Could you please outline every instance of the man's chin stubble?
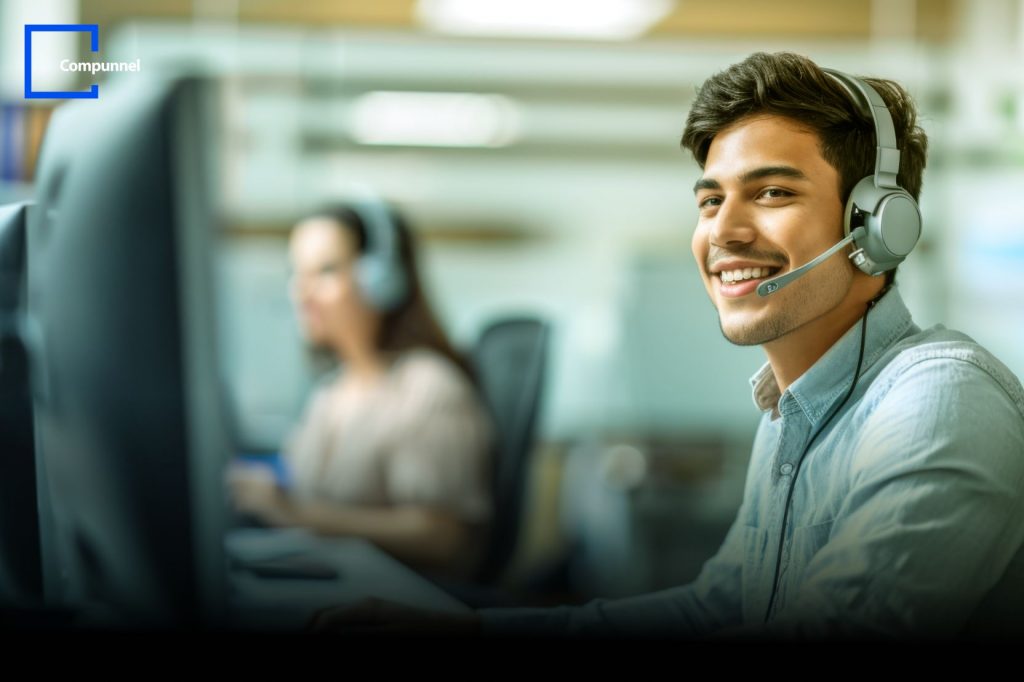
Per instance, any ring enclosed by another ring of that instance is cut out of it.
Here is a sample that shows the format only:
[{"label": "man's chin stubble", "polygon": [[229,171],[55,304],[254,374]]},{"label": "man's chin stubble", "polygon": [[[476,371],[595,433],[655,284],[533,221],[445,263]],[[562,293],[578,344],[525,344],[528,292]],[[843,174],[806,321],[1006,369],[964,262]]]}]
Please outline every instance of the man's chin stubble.
[{"label": "man's chin stubble", "polygon": [[744,346],[751,346],[760,345],[774,340],[784,335],[790,331],[785,329],[784,321],[780,321],[777,317],[768,319],[757,325],[741,327],[739,333],[735,333],[731,336],[727,333],[722,321],[721,312],[712,298],[712,304],[718,314],[719,327],[723,337],[733,345]]},{"label": "man's chin stubble", "polygon": [[719,317],[720,330],[724,338],[732,344],[740,346],[750,346],[761,345],[779,338],[789,332],[786,332],[772,324],[769,329],[742,329],[739,334],[732,336],[729,335],[722,324],[721,317]]}]

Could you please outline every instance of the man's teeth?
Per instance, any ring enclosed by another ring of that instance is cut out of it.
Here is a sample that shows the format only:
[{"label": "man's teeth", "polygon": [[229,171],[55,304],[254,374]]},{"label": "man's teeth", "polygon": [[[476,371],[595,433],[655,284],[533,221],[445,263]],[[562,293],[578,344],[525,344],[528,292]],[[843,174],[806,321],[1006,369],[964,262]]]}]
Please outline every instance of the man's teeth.
[{"label": "man's teeth", "polygon": [[722,271],[720,275],[723,282],[735,282],[747,279],[756,279],[767,276],[778,268],[759,267],[748,268],[737,269],[730,271]]}]

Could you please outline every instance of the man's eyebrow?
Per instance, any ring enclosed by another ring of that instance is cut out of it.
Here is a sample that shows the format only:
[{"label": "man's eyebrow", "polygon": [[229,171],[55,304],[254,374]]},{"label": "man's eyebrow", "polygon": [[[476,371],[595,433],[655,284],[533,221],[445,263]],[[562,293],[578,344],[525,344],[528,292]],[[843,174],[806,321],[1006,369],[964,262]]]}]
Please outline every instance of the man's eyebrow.
[{"label": "man's eyebrow", "polygon": [[701,177],[703,178],[698,179],[694,186],[693,190],[695,194],[702,189],[720,189],[721,187],[717,180],[710,178]]},{"label": "man's eyebrow", "polygon": [[[791,166],[779,165],[774,166],[766,166],[753,169],[742,174],[739,178],[741,183],[746,183],[767,177],[778,176],[801,180],[808,180],[807,175],[797,168]],[[703,177],[694,184],[694,194],[702,189],[721,189],[721,185],[716,179]]]},{"label": "man's eyebrow", "polygon": [[771,176],[780,176],[794,179],[807,180],[808,178],[802,171],[797,168],[790,166],[779,165],[761,167],[750,170],[740,176],[740,183],[746,183],[755,180]]}]

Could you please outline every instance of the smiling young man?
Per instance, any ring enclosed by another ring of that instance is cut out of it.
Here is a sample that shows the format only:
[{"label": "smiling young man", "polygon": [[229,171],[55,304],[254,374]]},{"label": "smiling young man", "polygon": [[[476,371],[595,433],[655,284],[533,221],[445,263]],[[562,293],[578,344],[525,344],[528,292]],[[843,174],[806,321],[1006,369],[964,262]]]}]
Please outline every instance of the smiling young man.
[{"label": "smiling young man", "polygon": [[[763,111],[724,125],[709,143],[704,161],[704,176],[694,185],[699,217],[692,245],[708,293],[717,308],[723,335],[737,345],[763,345],[780,393],[798,378],[864,314],[866,303],[881,291],[885,279],[861,274],[839,253],[803,276],[802,280],[764,299],[754,291],[761,279],[780,274],[811,260],[843,237],[843,208],[841,175],[821,156],[819,135],[804,122]],[[691,126],[686,135],[696,134]]]},{"label": "smiling young man", "polygon": [[[794,273],[843,241],[846,202],[862,178],[878,176],[885,154],[876,138],[875,118],[848,87],[803,56],[758,53],[712,77],[700,89],[681,140],[704,171],[694,187],[699,216],[691,247],[724,336],[734,344],[763,346],[768,360],[751,379],[753,401],[763,413],[755,439],[741,507],[720,548],[691,584],[626,599],[595,599],[578,607],[481,609],[472,615],[439,617],[436,626],[485,634],[820,638],[1024,636],[1024,390],[1008,368],[968,336],[938,325],[924,331],[914,323],[894,282],[894,268],[872,276],[852,263],[859,242],[841,248],[784,284],[758,291],[764,281]],[[927,149],[910,96],[893,81],[865,79],[880,95],[893,124],[899,154],[896,181],[907,193],[904,216],[915,217]],[[320,626],[351,624],[374,632],[375,624],[402,621],[401,608],[377,602],[321,615]],[[900,237],[898,224],[882,238],[891,247]],[[917,238],[916,224],[904,245],[909,252]]]}]

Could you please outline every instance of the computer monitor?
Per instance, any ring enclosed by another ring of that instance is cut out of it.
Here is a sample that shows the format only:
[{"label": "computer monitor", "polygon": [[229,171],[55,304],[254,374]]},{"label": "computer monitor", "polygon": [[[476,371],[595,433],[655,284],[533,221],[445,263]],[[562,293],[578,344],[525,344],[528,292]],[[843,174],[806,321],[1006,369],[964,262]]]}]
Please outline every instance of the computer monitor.
[{"label": "computer monitor", "polygon": [[105,84],[100,99],[64,103],[56,109],[42,146],[36,189],[39,218],[35,237],[41,264],[29,282],[34,334],[31,343],[38,449],[41,458],[40,497],[48,499],[53,520],[43,524],[43,555],[48,601],[81,609],[83,623],[118,628],[215,628],[224,625],[227,571],[223,545],[226,506],[221,474],[230,449],[224,413],[222,381],[216,353],[212,259],[216,236],[213,192],[217,111],[214,83],[198,78],[148,78],[134,73],[130,79]]},{"label": "computer monitor", "polygon": [[22,331],[25,307],[27,262],[26,229],[31,201],[0,206],[0,606],[31,605],[43,602],[43,592],[38,507],[36,492],[35,451],[33,417],[28,356],[22,339]]}]

